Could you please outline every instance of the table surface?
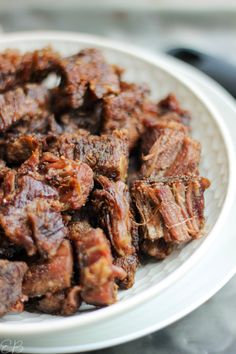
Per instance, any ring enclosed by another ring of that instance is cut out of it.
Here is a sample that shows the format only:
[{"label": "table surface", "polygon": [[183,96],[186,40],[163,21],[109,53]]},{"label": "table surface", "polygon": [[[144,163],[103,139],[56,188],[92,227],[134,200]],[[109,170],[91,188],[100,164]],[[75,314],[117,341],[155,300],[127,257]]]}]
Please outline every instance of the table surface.
[{"label": "table surface", "polygon": [[[46,7],[45,2],[39,2],[30,7],[29,5],[7,9],[6,3],[2,9],[0,0],[0,25],[3,31],[36,30],[68,30],[96,34],[132,43],[145,47],[154,51],[167,49],[172,47],[183,46],[193,47],[225,58],[236,63],[236,12],[214,13],[188,13],[161,11],[139,12],[124,10],[112,10],[104,12],[100,9],[73,7],[73,0],[68,7],[56,9]],[[92,352],[107,354],[128,354],[132,353],[139,354],[221,354],[236,354],[236,277],[234,277],[222,290],[206,303],[185,318],[158,332],[135,341],[104,350]]]}]

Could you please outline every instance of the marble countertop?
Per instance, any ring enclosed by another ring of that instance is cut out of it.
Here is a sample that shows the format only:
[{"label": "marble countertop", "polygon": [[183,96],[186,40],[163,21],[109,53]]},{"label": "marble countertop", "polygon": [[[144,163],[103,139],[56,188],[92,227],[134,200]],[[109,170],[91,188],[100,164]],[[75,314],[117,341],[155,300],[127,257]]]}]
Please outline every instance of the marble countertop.
[{"label": "marble countertop", "polygon": [[[183,46],[193,47],[225,58],[236,63],[236,12],[209,14],[188,12],[188,13],[175,12],[137,11],[111,10],[105,12],[98,8],[80,9],[77,5],[75,10],[71,1],[69,7],[62,9],[54,9],[45,6],[45,2],[38,2],[34,7],[22,6],[12,7],[8,9],[5,0],[3,8],[0,1],[0,25],[3,31],[34,30],[68,30],[84,32],[102,35],[146,47],[154,51],[162,51],[172,47]],[[234,277],[222,290],[206,303],[185,318],[156,333],[126,344],[92,353],[113,354],[155,354],[236,354],[236,277]]]}]

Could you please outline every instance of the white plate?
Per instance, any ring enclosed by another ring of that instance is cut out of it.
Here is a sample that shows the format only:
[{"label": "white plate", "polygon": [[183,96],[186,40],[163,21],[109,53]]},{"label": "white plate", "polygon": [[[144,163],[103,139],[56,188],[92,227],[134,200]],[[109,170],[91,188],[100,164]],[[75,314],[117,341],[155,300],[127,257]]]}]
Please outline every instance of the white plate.
[{"label": "white plate", "polygon": [[154,263],[141,267],[137,273],[135,285],[127,291],[119,292],[119,302],[109,307],[88,313],[77,314],[68,318],[45,315],[23,313],[18,315],[8,315],[0,319],[0,334],[7,336],[21,334],[25,336],[30,336],[34,333],[47,333],[51,331],[86,325],[100,321],[106,318],[111,318],[154,297],[181,277],[203,256],[213,242],[215,242],[233,201],[232,197],[236,187],[235,182],[235,159],[231,140],[220,114],[195,85],[176,71],[174,66],[168,66],[166,58],[152,55],[143,51],[121,44],[117,44],[111,41],[91,36],[68,33],[40,33],[10,34],[0,36],[0,50],[9,47],[18,48],[24,51],[41,47],[50,44],[65,55],[73,53],[86,46],[100,47],[112,63],[116,63],[127,69],[127,78],[131,80],[147,82],[158,99],[171,91],[177,94],[178,98],[185,108],[190,110],[193,117],[192,124],[194,136],[201,142],[203,153],[202,162],[200,167],[201,173],[212,181],[211,187],[206,194],[206,212],[208,237],[190,243],[183,248],[177,250],[163,262]]},{"label": "white plate", "polygon": [[[30,338],[17,337],[18,340],[23,340],[24,353],[67,353],[80,352],[107,347],[115,345],[138,338],[160,329],[170,324],[191,312],[217,292],[236,272],[236,263],[235,254],[236,244],[235,229],[236,209],[233,207],[225,223],[224,232],[211,247],[211,252],[208,252],[202,260],[195,267],[176,283],[172,287],[167,289],[156,298],[138,308],[132,310],[112,320],[108,320],[104,321],[98,325],[87,326],[83,328],[75,329],[59,334],[58,333],[46,335],[42,339],[38,336],[34,336]],[[196,83],[201,90],[208,96],[211,101],[224,116],[228,127],[235,142],[235,151],[236,149],[236,106],[234,100],[221,88],[211,80],[186,65],[178,63],[174,60],[165,58],[169,66],[173,63],[178,71],[187,76]],[[5,344],[10,343],[6,341]]]}]

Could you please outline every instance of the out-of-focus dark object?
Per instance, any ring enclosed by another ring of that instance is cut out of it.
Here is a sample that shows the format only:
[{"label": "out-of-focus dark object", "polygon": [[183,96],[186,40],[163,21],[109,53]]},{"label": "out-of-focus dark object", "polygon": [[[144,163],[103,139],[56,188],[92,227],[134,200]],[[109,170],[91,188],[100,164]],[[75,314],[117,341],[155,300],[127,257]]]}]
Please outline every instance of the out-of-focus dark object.
[{"label": "out-of-focus dark object", "polygon": [[236,66],[222,59],[203,53],[193,49],[185,48],[174,48],[167,51],[168,54],[185,62],[193,66],[202,71],[209,76],[215,80],[220,84],[227,90],[236,98]]}]

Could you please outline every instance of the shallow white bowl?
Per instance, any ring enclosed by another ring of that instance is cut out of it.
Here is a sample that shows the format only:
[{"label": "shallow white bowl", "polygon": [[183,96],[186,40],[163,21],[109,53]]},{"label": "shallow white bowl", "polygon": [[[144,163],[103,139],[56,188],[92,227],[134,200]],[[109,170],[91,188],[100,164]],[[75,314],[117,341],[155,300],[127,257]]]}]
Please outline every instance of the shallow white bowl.
[{"label": "shallow white bowl", "polygon": [[210,179],[212,183],[211,187],[206,193],[206,237],[190,243],[184,247],[177,250],[165,260],[161,262],[153,262],[143,266],[138,270],[134,287],[126,291],[119,291],[119,302],[109,307],[94,311],[86,311],[67,318],[54,316],[24,313],[7,315],[0,319],[0,336],[25,336],[87,325],[115,316],[156,296],[165,288],[169,287],[197,262],[201,260],[207,250],[210,252],[210,245],[218,237],[222,237],[221,230],[232,203],[235,190],[235,161],[232,143],[224,124],[223,119],[216,110],[193,84],[186,79],[176,74],[173,68],[169,68],[161,56],[150,54],[141,49],[133,48],[124,44],[119,44],[112,41],[92,36],[80,34],[59,32],[38,32],[34,33],[5,34],[0,36],[0,52],[6,48],[17,48],[23,51],[33,50],[50,44],[64,55],[70,55],[85,47],[94,47],[101,48],[110,63],[115,63],[127,69],[125,76],[127,80],[138,82],[146,82],[151,87],[153,98],[159,99],[171,92],[175,93],[184,108],[190,110],[192,117],[192,126],[193,136],[202,143],[202,162],[200,168],[202,175]]}]

